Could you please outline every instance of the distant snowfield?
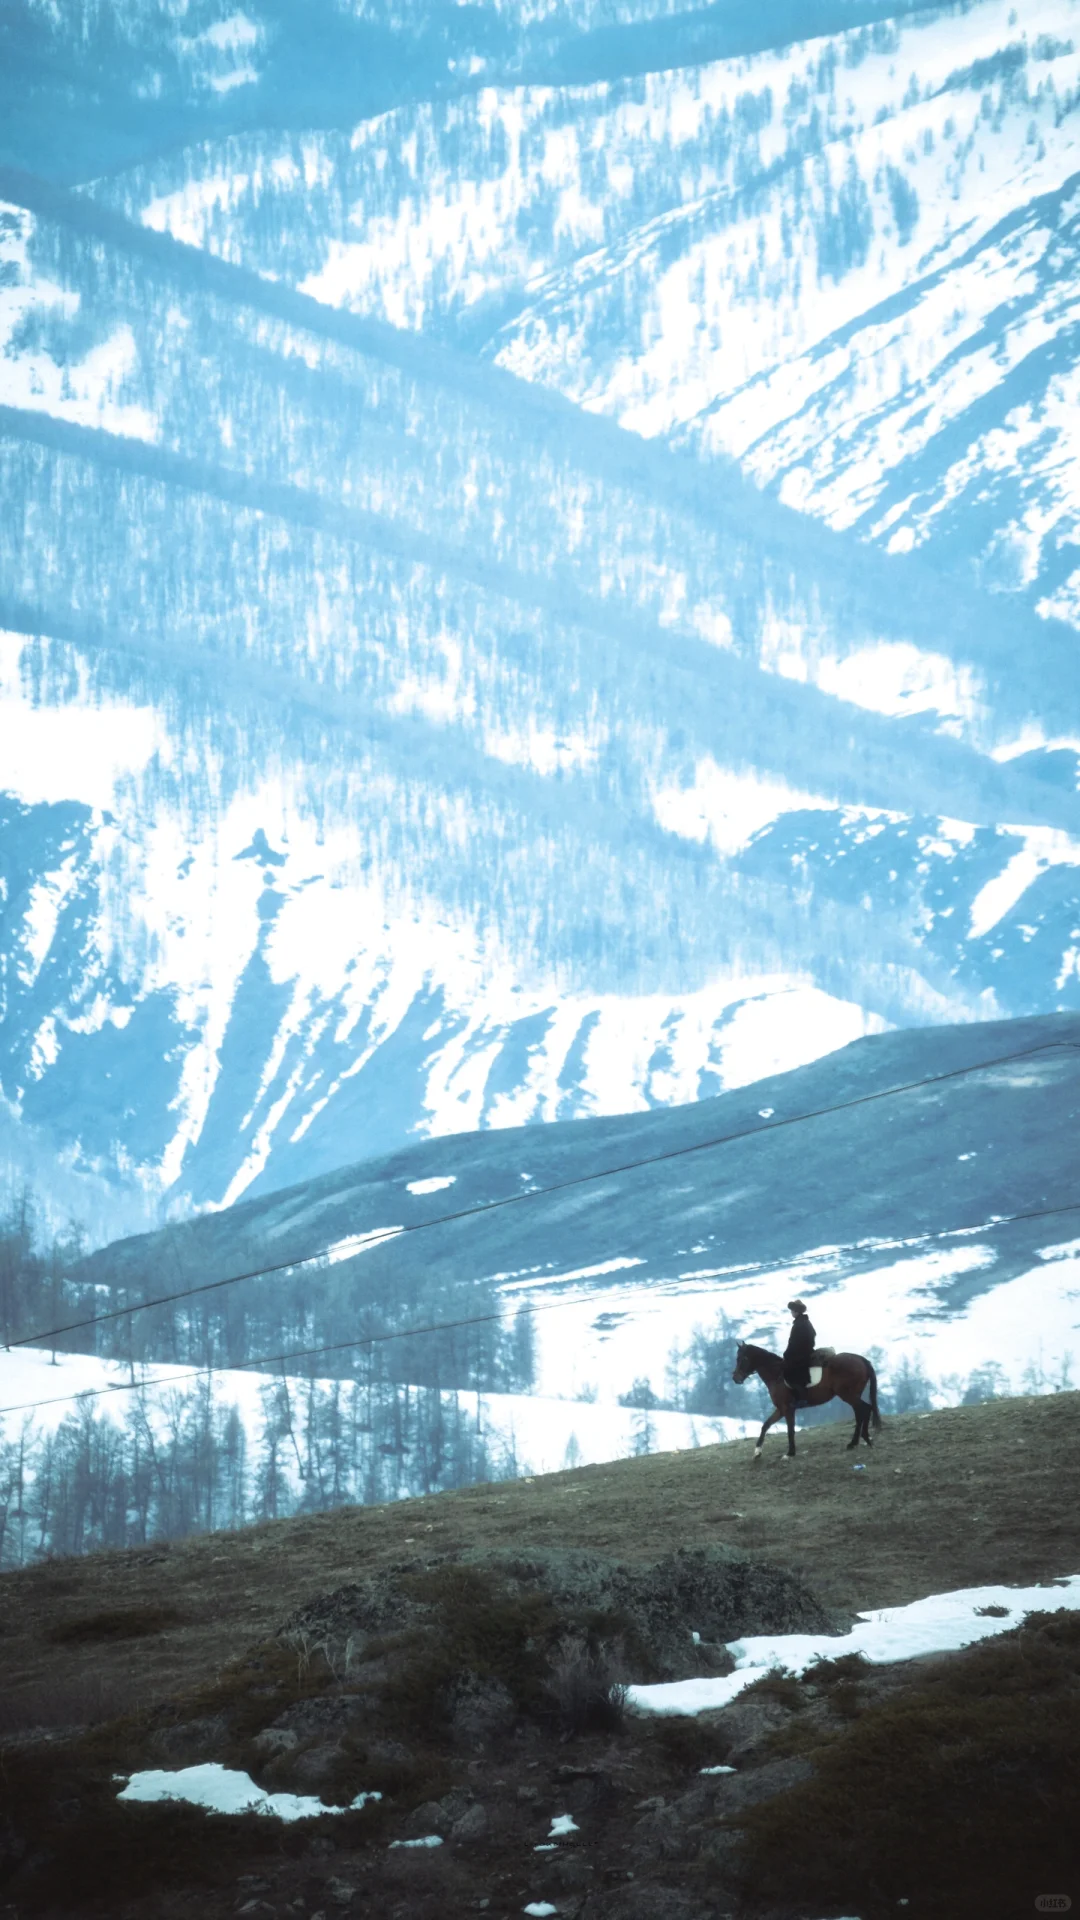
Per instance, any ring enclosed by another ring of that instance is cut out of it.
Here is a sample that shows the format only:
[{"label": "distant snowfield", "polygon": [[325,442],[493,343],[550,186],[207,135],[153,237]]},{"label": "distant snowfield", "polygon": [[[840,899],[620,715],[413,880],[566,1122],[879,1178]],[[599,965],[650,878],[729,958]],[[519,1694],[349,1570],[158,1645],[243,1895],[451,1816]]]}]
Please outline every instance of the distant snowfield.
[{"label": "distant snowfield", "polygon": [[[662,1411],[643,1412],[618,1405],[614,1397],[592,1401],[562,1399],[542,1394],[483,1394],[446,1390],[441,1397],[447,1412],[457,1408],[470,1429],[484,1438],[495,1461],[513,1462],[518,1476],[559,1471],[571,1465],[593,1465],[643,1452],[680,1451],[744,1436],[751,1428],[745,1421]],[[97,1395],[88,1405],[120,1423],[135,1399],[128,1366],[86,1355],[51,1355],[41,1349],[0,1350],[0,1411],[0,1433],[11,1438],[28,1418],[38,1432],[51,1432],[78,1408],[80,1393]],[[212,1393],[217,1408],[237,1407],[252,1449],[257,1449],[265,1422],[262,1392],[280,1387],[282,1376],[241,1369],[223,1369],[213,1374]],[[190,1391],[208,1378],[186,1369],[157,1364],[138,1368],[138,1396],[154,1426],[166,1432],[170,1389]],[[307,1380],[287,1380],[298,1406],[308,1391]],[[326,1389],[335,1383],[326,1380],[315,1384]]]},{"label": "distant snowfield", "polygon": [[732,1674],[629,1688],[629,1703],[641,1712],[688,1715],[721,1709],[755,1681],[776,1668],[799,1675],[813,1670],[813,1662],[855,1654],[874,1664],[909,1660],[923,1655],[956,1651],[1016,1627],[1031,1613],[1080,1609],[1080,1573],[1051,1584],[1020,1588],[1001,1585],[950,1591],[911,1603],[862,1613],[849,1633],[842,1635],[770,1635],[749,1637],[727,1644],[736,1666]]},{"label": "distant snowfield", "polygon": [[[706,1264],[710,1236],[689,1250],[681,1272],[636,1288],[632,1282],[596,1287],[585,1301],[569,1298],[553,1312],[544,1276],[520,1277],[511,1283],[516,1304],[535,1299],[537,1390],[569,1399],[584,1391],[622,1391],[631,1380],[644,1379],[663,1397],[668,1369],[701,1328],[713,1330],[722,1315],[745,1338],[780,1352],[787,1337],[786,1301],[795,1291],[807,1300],[820,1342],[854,1352],[882,1351],[888,1375],[906,1358],[936,1384],[936,1404],[951,1404],[956,1395],[951,1383],[989,1362],[999,1365],[1014,1391],[1021,1391],[1026,1369],[1042,1374],[1080,1360],[1080,1242],[1043,1249],[1041,1265],[996,1285],[992,1277],[996,1254],[975,1233],[931,1246],[917,1241],[881,1251],[880,1263],[867,1260],[868,1248],[824,1247],[784,1266],[732,1269]],[[969,1275],[982,1284],[963,1305],[942,1305],[950,1283]]]},{"label": "distant snowfield", "polygon": [[[662,1399],[696,1333],[714,1333],[721,1316],[743,1336],[779,1351],[786,1337],[786,1301],[796,1289],[807,1300],[821,1343],[859,1352],[880,1351],[886,1381],[907,1360],[931,1381],[935,1405],[953,1404],[971,1372],[993,1363],[1014,1393],[1035,1381],[1064,1377],[1080,1359],[1080,1239],[1046,1245],[1035,1268],[995,1285],[995,1252],[974,1230],[939,1241],[882,1244],[880,1261],[866,1260],[871,1248],[821,1247],[784,1266],[728,1269],[707,1263],[708,1239],[689,1249],[679,1274],[637,1285],[629,1275],[642,1263],[624,1255],[588,1268],[505,1274],[496,1280],[509,1312],[532,1309],[536,1355],[536,1391],[527,1395],[443,1391],[443,1405],[485,1441],[492,1459],[517,1475],[549,1472],[649,1452],[682,1450],[756,1434],[758,1421],[623,1407],[617,1397],[642,1380]],[[9,1439],[27,1419],[46,1433],[75,1411],[80,1393],[96,1395],[89,1404],[120,1422],[134,1398],[131,1369],[123,1363],[25,1348],[0,1353],[0,1425]],[[252,1449],[257,1449],[265,1424],[264,1392],[280,1385],[282,1376],[226,1368],[213,1375],[212,1394],[218,1408],[237,1407]],[[138,1369],[139,1398],[164,1433],[171,1388],[190,1391],[207,1376],[159,1363]],[[951,1286],[966,1279],[973,1295],[959,1305],[943,1305]],[[309,1383],[296,1378],[287,1384],[301,1406]]]}]

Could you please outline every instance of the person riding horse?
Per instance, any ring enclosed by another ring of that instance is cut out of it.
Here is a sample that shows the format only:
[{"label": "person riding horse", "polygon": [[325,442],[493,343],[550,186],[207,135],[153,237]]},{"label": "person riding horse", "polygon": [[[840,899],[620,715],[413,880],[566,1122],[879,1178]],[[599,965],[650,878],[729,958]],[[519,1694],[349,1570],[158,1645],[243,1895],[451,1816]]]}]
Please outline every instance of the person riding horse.
[{"label": "person riding horse", "polygon": [[796,1299],[788,1303],[788,1310],[793,1314],[793,1324],[789,1340],[783,1356],[784,1379],[794,1393],[797,1407],[806,1404],[806,1394],[810,1384],[810,1365],[815,1346],[816,1335],[805,1305],[801,1300]]}]

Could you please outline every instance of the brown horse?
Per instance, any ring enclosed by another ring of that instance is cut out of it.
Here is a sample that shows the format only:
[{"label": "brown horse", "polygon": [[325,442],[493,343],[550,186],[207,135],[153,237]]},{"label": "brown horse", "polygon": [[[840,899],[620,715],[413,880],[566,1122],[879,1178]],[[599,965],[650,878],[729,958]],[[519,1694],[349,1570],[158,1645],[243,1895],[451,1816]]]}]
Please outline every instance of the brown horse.
[{"label": "brown horse", "polygon": [[[853,1408],[856,1428],[847,1446],[849,1450],[856,1447],[860,1438],[870,1447],[870,1424],[878,1431],[882,1425],[877,1402],[877,1377],[873,1364],[864,1357],[849,1353],[839,1353],[822,1360],[822,1377],[819,1384],[806,1390],[802,1400],[803,1405],[820,1406],[837,1396]],[[740,1385],[753,1374],[758,1374],[772,1399],[774,1410],[764,1422],[755,1447],[754,1460],[760,1457],[765,1436],[771,1426],[782,1417],[786,1419],[788,1438],[787,1458],[796,1454],[794,1422],[797,1398],[785,1381],[782,1358],[766,1350],[743,1343],[738,1347],[732,1380]]]}]

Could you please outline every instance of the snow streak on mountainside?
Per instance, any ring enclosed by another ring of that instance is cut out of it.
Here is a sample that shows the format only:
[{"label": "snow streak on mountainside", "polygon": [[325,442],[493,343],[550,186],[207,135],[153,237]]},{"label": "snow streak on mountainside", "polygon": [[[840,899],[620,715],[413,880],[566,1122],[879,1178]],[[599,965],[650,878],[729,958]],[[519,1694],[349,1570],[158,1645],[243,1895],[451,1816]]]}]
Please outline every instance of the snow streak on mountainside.
[{"label": "snow streak on mountainside", "polygon": [[[487,89],[470,98],[411,104],[340,134],[248,135],[149,165],[100,191],[146,221],[336,302],[410,327],[438,329],[646,435],[674,436],[706,455],[734,456],[789,503],[902,553],[920,547],[970,580],[1021,596],[1041,613],[1080,623],[1079,457],[1076,442],[1080,13],[1076,0],[1044,0],[1036,16],[1020,18],[1006,0],[984,0],[700,65],[580,87]],[[785,652],[780,671],[813,671]]]},{"label": "snow streak on mountainside", "polygon": [[[945,338],[935,293],[1029,273],[1032,313],[1062,366],[1071,322],[1046,280],[1066,259],[1065,189],[1073,128],[1069,0],[1048,0],[1046,32],[1026,36],[995,3],[886,20],[860,0],[815,9],[816,38],[784,47],[783,6],[762,6],[751,51],[730,8],[667,21],[665,6],[497,8],[470,24],[425,12],[408,86],[403,10],[336,12],[334,32],[379,31],[397,106],[329,108],[330,11],[313,36],[327,63],[286,83],[293,12],[207,5],[183,12],[122,10],[115,72],[130,104],[158,72],[162,122],[153,157],[64,191],[10,167],[0,178],[0,678],[3,897],[0,1161],[44,1180],[56,1204],[118,1231],[156,1207],[214,1207],[423,1135],[689,1102],[890,1026],[1071,1007],[1080,995],[1080,690],[1067,602],[957,588],[913,554],[860,545],[861,520],[826,503],[839,532],[812,523],[818,480],[795,492],[720,424],[750,417],[771,434],[789,415],[751,397],[890,299],[928,314],[927,353]],[[1071,473],[1062,437],[1039,445],[1067,507]],[[1038,564],[1067,530],[1065,507],[1044,518]],[[996,333],[981,358],[983,403],[1000,368]],[[91,7],[68,23],[100,54]],[[900,464],[925,428],[905,414]],[[1005,448],[998,504],[1020,469]],[[837,374],[837,405],[867,406]],[[103,150],[90,108],[78,137]]]}]

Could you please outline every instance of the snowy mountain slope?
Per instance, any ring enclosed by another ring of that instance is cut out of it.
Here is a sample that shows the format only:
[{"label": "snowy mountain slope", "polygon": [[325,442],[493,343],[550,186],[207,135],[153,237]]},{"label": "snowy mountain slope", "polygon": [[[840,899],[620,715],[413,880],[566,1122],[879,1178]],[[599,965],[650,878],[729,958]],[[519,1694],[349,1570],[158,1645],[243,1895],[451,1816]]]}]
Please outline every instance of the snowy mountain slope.
[{"label": "snowy mountain slope", "polygon": [[[0,572],[5,882],[1,1157],[108,1231],[306,1178],[409,1137],[683,1102],[799,1062],[882,1025],[1042,1011],[1075,1003],[1080,942],[1075,639],[1030,582],[1026,600],[949,586],[925,553],[878,553],[758,490],[781,470],[735,471],[717,434],[728,402],[770,434],[788,418],[784,371],[876,313],[895,398],[901,347],[881,300],[914,314],[941,420],[971,386],[972,369],[935,374],[946,296],[981,316],[979,418],[999,418],[1038,329],[1044,357],[1069,358],[1067,187],[1073,134],[1071,7],[1052,0],[1034,35],[990,0],[963,12],[843,4],[793,11],[784,5],[676,16],[666,4],[339,12],[206,4],[118,11],[107,45],[93,9],[26,13],[38,67],[5,151],[92,186],[75,197],[10,167],[3,175]],[[935,523],[941,434],[892,406],[872,423],[876,448],[931,475],[918,512]],[[985,468],[948,468],[960,528],[994,528],[1022,480],[1013,452],[999,446],[997,493],[977,520]],[[1068,529],[1065,424],[1024,479],[1046,505],[1040,558]],[[51,154],[21,140],[78,46],[87,84]],[[1008,287],[1007,380],[989,319]],[[893,469],[880,459],[859,498],[868,513]],[[778,414],[754,398],[775,377]]]},{"label": "snowy mountain slope", "polygon": [[676,0],[577,0],[541,5],[491,0],[464,8],[450,0],[344,0],[191,0],[119,0],[104,11],[91,0],[67,0],[62,9],[43,0],[10,0],[0,19],[0,156],[66,181],[84,179],[206,136],[267,125],[281,129],[346,126],[404,101],[468,95],[486,80],[560,80],[631,74],[776,44],[799,32],[823,32],[920,10],[928,0],[797,0],[763,0],[750,15],[727,1],[683,11]]},{"label": "snowy mountain slope", "polygon": [[[750,664],[776,603],[865,648],[874,600],[888,606],[894,645],[918,651],[929,613],[901,563],[873,562],[897,590],[850,593],[835,553],[794,566],[772,537],[754,539],[737,485],[730,514],[700,501],[694,469],[586,419],[579,430],[506,378],[489,398],[454,356],[409,354],[410,342],[322,317],[217,268],[209,295],[189,254],[74,207],[66,220],[14,208],[8,218],[6,473],[19,510],[5,537],[8,857],[4,1084],[38,1166],[51,1141],[72,1171],[200,1204],[233,1198],[255,1179],[304,1177],[393,1137],[683,1099],[809,1058],[884,1020],[1046,1004],[1047,971],[1068,999],[1074,948],[1067,875],[1080,856],[1076,798],[1022,766],[854,708]],[[993,617],[978,619],[987,648],[972,732],[996,742],[1068,711],[1069,675],[1043,672],[1034,709],[1000,690]],[[1007,960],[990,970],[977,943],[1044,877],[1062,873],[1065,895]],[[886,927],[865,917],[880,877],[882,832],[898,863]],[[960,906],[975,916],[960,937],[926,936]],[[730,645],[702,640],[709,619]]]},{"label": "snowy mountain slope", "polygon": [[151,163],[100,191],[146,221],[336,302],[416,328],[449,330],[472,348],[646,434],[679,437],[705,455],[733,456],[792,505],[903,552],[921,546],[941,565],[1074,622],[1077,477],[1070,404],[1075,378],[1075,192],[1080,61],[1075,0],[1049,0],[1025,22],[1003,0],[869,24],[805,23],[806,38],[752,55],[579,87],[486,89],[471,98],[410,104],[340,134],[245,135]]},{"label": "snowy mountain slope", "polygon": [[[907,1360],[938,1380],[996,1362],[1014,1385],[1057,1377],[1078,1347],[1075,1132],[1080,1091],[1080,1024],[1074,1014],[1013,1022],[895,1033],[862,1040],[812,1065],[694,1105],[642,1115],[445,1138],[99,1251],[71,1272],[74,1284],[104,1287],[124,1299],[155,1296],[164,1271],[178,1287],[267,1264],[310,1261],[290,1275],[316,1318],[333,1297],[359,1340],[374,1299],[395,1327],[451,1321],[500,1303],[506,1314],[535,1309],[536,1392],[609,1401],[644,1378],[661,1397],[684,1367],[694,1334],[724,1318],[744,1336],[774,1344],[787,1320],[785,1302],[795,1290],[806,1298],[821,1338],[841,1347],[880,1347],[891,1379]],[[250,1314],[287,1279],[274,1273],[233,1290]],[[413,1278],[421,1249],[425,1301],[413,1301]]]},{"label": "snowy mountain slope", "polygon": [[1078,698],[1065,647],[1006,680],[1001,668],[1013,632],[992,603],[952,607],[969,697],[961,741],[874,714],[755,666],[764,634],[812,625],[848,661],[883,643],[921,658],[942,610],[911,563],[865,556],[850,580],[844,541],[800,543],[804,523],[781,507],[758,520],[736,480],[716,499],[694,466],[448,353],[325,310],[10,175],[8,216],[3,460],[15,512],[3,530],[6,831],[4,1092],[25,1128],[24,1166],[62,1155],[64,1194],[81,1174],[184,1207],[232,1200],[252,1183],[306,1177],[416,1130],[440,1132],[684,1100],[812,1057],[882,1022],[1041,1007],[1074,993],[1076,941],[1070,874],[1080,859],[1080,801],[1033,756],[1001,762],[1002,745],[1068,718]]}]

